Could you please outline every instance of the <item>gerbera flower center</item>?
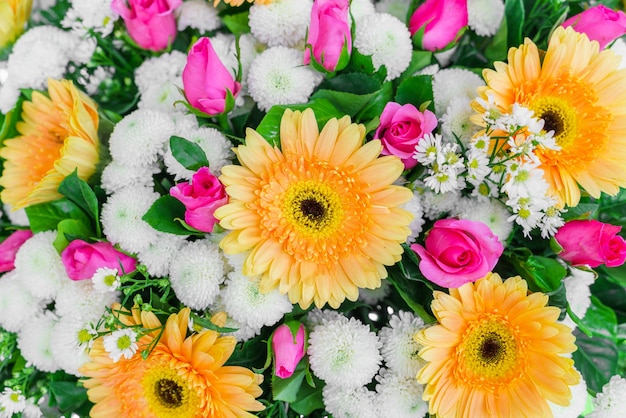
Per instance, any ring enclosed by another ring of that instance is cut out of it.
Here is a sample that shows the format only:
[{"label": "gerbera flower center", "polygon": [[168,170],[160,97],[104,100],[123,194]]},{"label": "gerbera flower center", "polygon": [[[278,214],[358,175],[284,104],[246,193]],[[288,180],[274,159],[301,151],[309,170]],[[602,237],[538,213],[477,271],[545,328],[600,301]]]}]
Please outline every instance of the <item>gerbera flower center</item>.
[{"label": "gerbera flower center", "polygon": [[554,131],[554,137],[558,145],[564,148],[573,143],[578,133],[576,112],[572,106],[565,100],[558,98],[546,96],[533,101],[530,107],[538,117],[544,120],[544,131]]},{"label": "gerbera flower center", "polygon": [[327,236],[335,231],[341,222],[343,215],[343,211],[338,194],[327,185],[314,181],[304,181],[292,185],[287,191],[283,206],[283,211],[285,216],[298,231],[306,235],[320,237]]},{"label": "gerbera flower center", "polygon": [[188,382],[182,379],[175,370],[170,368],[165,365],[159,365],[147,371],[143,381],[144,393],[149,406],[156,416],[163,417],[181,417],[194,416],[197,409],[198,403],[197,395],[189,386]]},{"label": "gerbera flower center", "polygon": [[156,382],[155,387],[155,391],[157,398],[161,400],[163,404],[169,407],[174,408],[181,406],[183,398],[183,388],[179,384],[172,380],[168,379],[163,379]]}]

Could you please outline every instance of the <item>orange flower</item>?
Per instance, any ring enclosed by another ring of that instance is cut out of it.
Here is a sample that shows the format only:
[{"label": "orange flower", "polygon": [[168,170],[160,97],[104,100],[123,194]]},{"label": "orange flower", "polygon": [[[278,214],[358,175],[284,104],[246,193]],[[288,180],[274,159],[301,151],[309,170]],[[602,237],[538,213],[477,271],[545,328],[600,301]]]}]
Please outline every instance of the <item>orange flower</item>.
[{"label": "orange flower", "polygon": [[[83,382],[90,400],[95,404],[90,413],[91,418],[126,417],[149,418],[153,417],[168,418],[209,417],[213,418],[232,417],[254,417],[249,411],[260,411],[264,409],[263,405],[254,399],[263,393],[259,386],[264,377],[240,366],[223,366],[235,349],[236,339],[231,336],[221,336],[216,331],[204,330],[186,337],[190,311],[188,307],[175,314],[170,315],[164,327],[153,313],[133,308],[132,315],[123,311],[117,303],[113,308],[113,312],[120,312],[119,319],[130,327],[140,326],[149,332],[137,340],[140,351],[154,345],[153,349],[145,360],[137,353],[129,359],[121,358],[116,364],[104,349],[103,337],[96,340],[89,353],[91,361],[79,369],[88,378]],[[223,326],[226,319],[225,313],[213,317],[213,322]]]},{"label": "orange flower", "polygon": [[0,183],[4,188],[0,194],[0,199],[14,208],[20,208],[57,199],[62,196],[57,190],[62,180],[77,168],[80,179],[88,179],[95,171],[99,158],[98,117],[97,106],[89,97],[75,87],[71,81],[48,79],[49,98],[40,92],[34,92],[31,101],[24,101],[22,109],[22,121],[17,123],[16,128],[21,135],[4,141],[0,156],[6,160]]}]

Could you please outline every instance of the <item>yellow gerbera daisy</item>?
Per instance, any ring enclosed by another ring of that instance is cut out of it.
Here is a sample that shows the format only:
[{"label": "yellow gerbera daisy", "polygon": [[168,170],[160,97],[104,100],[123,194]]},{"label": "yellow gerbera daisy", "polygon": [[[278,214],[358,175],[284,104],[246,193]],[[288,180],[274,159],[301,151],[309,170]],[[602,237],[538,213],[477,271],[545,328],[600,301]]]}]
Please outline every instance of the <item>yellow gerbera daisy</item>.
[{"label": "yellow gerbera daisy", "polygon": [[[121,312],[119,319],[130,327],[139,325],[150,332],[138,339],[139,351],[155,345],[145,361],[138,352],[129,359],[122,357],[116,364],[105,350],[102,337],[95,341],[89,353],[91,360],[79,369],[87,378],[83,382],[90,400],[95,404],[90,413],[91,418],[128,417],[145,418],[230,417],[254,417],[249,411],[261,411],[265,407],[255,399],[263,393],[259,385],[263,380],[263,376],[243,367],[224,365],[233,352],[237,340],[231,336],[221,336],[216,331],[205,330],[186,337],[190,310],[186,308],[168,318],[164,329],[155,314],[134,308],[131,315],[120,310],[119,305],[114,305],[113,312]],[[226,319],[225,313],[221,313],[211,318],[214,323],[223,326]]]},{"label": "yellow gerbera daisy", "polygon": [[427,363],[417,374],[418,381],[427,385],[422,398],[429,402],[429,413],[441,418],[476,417],[529,417],[546,418],[553,416],[547,401],[566,406],[571,400],[570,386],[578,383],[580,377],[573,366],[573,360],[562,355],[576,351],[575,340],[569,327],[556,322],[561,312],[557,307],[546,306],[549,298],[543,293],[528,294],[527,283],[517,275],[503,282],[499,275],[490,273],[483,279],[449,290],[451,294],[435,291],[432,309],[439,323],[416,334],[415,340],[425,347],[418,353]]},{"label": "yellow gerbera daisy", "polygon": [[4,47],[14,41],[20,34],[24,32],[26,23],[30,17],[32,6],[32,0],[4,0],[0,2],[0,48]]},{"label": "yellow gerbera daisy", "polygon": [[513,104],[517,103],[533,110],[537,116],[545,121],[545,131],[553,130],[560,150],[538,149],[537,153],[553,195],[559,199],[561,205],[575,206],[580,200],[579,185],[593,197],[598,197],[603,192],[613,195],[619,191],[619,187],[626,187],[626,105],[626,70],[617,69],[622,59],[609,50],[600,51],[598,43],[570,28],[559,27],[554,31],[544,56],[533,42],[528,39],[518,48],[510,48],[508,55],[508,64],[495,62],[495,70],[485,69],[482,74],[488,86],[479,89],[480,96],[486,100],[491,95],[502,111],[508,111]]},{"label": "yellow gerbera daisy", "polygon": [[220,180],[226,187],[231,202],[214,212],[221,226],[232,231],[219,244],[227,254],[249,251],[242,271],[249,276],[260,276],[260,291],[265,292],[278,288],[281,293],[287,293],[292,303],[298,303],[305,309],[313,302],[320,308],[327,302],[336,309],[345,298],[356,300],[359,288],[377,288],[387,275],[384,265],[392,265],[400,260],[403,249],[401,245],[407,238],[412,214],[397,207],[411,198],[411,190],[392,184],[402,172],[404,167],[400,159],[390,156],[378,158],[382,147],[378,139],[363,145],[365,130],[362,125],[352,124],[349,117],[329,120],[319,133],[313,110],[307,108],[304,112],[285,110],[280,127],[281,150],[271,145],[253,129],[247,130],[246,143],[235,150],[241,165],[224,167]]},{"label": "yellow gerbera daisy", "polygon": [[20,208],[57,199],[62,196],[57,190],[62,180],[77,168],[80,179],[88,179],[94,172],[99,158],[98,117],[97,106],[89,97],[75,87],[71,81],[48,79],[48,97],[39,92],[33,92],[32,101],[24,101],[22,109],[22,121],[17,123],[16,128],[21,135],[4,141],[0,156],[5,159],[0,185],[5,188],[0,194],[0,199],[14,208]]}]

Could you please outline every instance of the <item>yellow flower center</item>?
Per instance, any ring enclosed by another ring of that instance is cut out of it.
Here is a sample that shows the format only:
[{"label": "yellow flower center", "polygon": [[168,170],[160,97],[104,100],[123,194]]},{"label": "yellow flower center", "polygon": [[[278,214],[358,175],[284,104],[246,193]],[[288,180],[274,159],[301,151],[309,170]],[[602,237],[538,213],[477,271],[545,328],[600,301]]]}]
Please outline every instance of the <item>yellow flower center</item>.
[{"label": "yellow flower center", "polygon": [[174,369],[159,365],[147,371],[142,383],[144,390],[144,395],[151,410],[155,416],[166,418],[193,417],[195,414],[199,405],[197,393],[191,389],[188,382],[181,378]]},{"label": "yellow flower center", "polygon": [[85,344],[92,340],[92,336],[88,330],[84,328],[80,330],[79,330],[77,334],[77,338],[80,345]]},{"label": "yellow flower center", "polygon": [[336,231],[343,218],[343,209],[337,193],[324,183],[320,183],[316,181],[304,181],[291,185],[287,191],[283,205],[283,213],[297,231],[311,237],[325,237],[330,235]]},{"label": "yellow flower center", "polygon": [[111,274],[104,277],[103,281],[104,283],[107,287],[111,287],[115,282],[117,278],[117,276]]},{"label": "yellow flower center", "polygon": [[117,339],[117,346],[120,350],[124,350],[129,348],[132,344],[132,341],[129,335],[124,335]]},{"label": "yellow flower center", "polygon": [[554,131],[554,137],[557,143],[560,147],[565,148],[572,144],[576,138],[578,133],[576,112],[572,105],[565,100],[559,98],[546,96],[539,98],[532,103],[530,107],[535,112],[536,116],[544,120],[545,123],[544,128],[545,131]]}]

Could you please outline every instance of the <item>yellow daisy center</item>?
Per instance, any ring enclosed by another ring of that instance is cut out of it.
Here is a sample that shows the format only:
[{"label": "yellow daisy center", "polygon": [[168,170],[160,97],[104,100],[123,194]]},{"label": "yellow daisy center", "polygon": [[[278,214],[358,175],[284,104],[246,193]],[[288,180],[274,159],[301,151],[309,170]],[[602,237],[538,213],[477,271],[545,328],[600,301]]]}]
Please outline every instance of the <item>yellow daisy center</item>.
[{"label": "yellow daisy center", "polygon": [[283,205],[283,212],[285,216],[290,222],[293,227],[301,233],[313,237],[325,237],[329,236],[336,231],[343,218],[343,209],[337,193],[325,184],[314,181],[303,181],[290,186],[286,194]]},{"label": "yellow daisy center", "polygon": [[105,276],[103,280],[104,284],[108,287],[110,287],[116,282],[117,276],[116,276],[112,274]]},{"label": "yellow daisy center", "polygon": [[83,328],[84,329],[79,330],[77,334],[77,338],[79,343],[81,344],[85,344],[92,340],[92,336],[90,333],[87,329]]},{"label": "yellow daisy center", "polygon": [[545,123],[544,128],[545,131],[554,131],[554,137],[558,145],[565,148],[572,144],[577,137],[578,131],[576,112],[574,108],[565,100],[553,97],[540,97],[529,106],[535,112],[536,116],[544,120]]},{"label": "yellow daisy center", "polygon": [[189,387],[188,382],[179,376],[175,370],[162,366],[158,366],[147,371],[142,383],[145,397],[152,412],[157,416],[167,418],[189,417],[194,416],[198,406],[198,398],[196,393]]}]

